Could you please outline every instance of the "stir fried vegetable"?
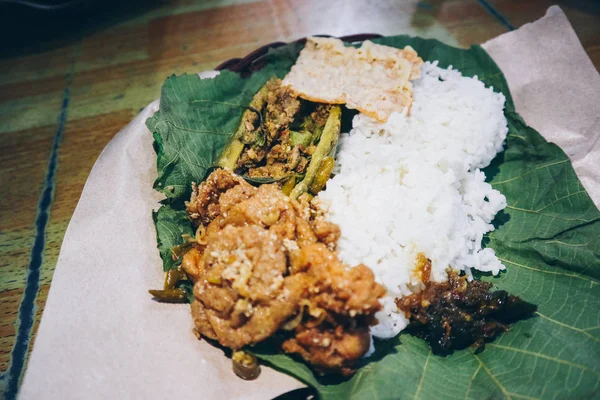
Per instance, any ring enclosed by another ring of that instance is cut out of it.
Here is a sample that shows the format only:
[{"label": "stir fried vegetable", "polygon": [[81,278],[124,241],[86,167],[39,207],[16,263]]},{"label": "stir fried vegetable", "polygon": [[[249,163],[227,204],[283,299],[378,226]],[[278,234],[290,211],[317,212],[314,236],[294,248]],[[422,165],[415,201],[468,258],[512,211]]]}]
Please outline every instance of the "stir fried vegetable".
[{"label": "stir fried vegetable", "polygon": [[149,290],[149,293],[156,299],[162,302],[173,303],[183,303],[187,302],[186,294],[184,290],[180,288],[175,289],[155,290]]},{"label": "stir fried vegetable", "polygon": [[178,269],[173,269],[166,272],[165,275],[164,290],[174,289],[179,281],[185,279],[186,277],[185,273],[182,270]]},{"label": "stir fried vegetable", "polygon": [[257,360],[255,356],[249,353],[242,351],[235,351],[232,356],[232,365],[234,373],[239,377],[245,380],[251,380],[255,379],[259,376],[260,372],[260,367]]},{"label": "stir fried vegetable", "polygon": [[[341,122],[341,111],[340,107],[314,103],[298,99],[288,87],[282,85],[279,79],[273,78],[266,83],[253,98],[248,108],[244,113],[238,129],[230,142],[223,151],[215,166],[233,170],[253,185],[276,183],[280,185],[285,193],[296,198],[305,192],[317,193],[322,190],[333,168],[333,154],[339,133]],[[311,186],[316,177],[315,185]]]},{"label": "stir fried vegetable", "polygon": [[[298,99],[278,78],[272,78],[255,95],[243,114],[237,130],[217,160],[214,166],[233,170],[253,185],[275,183],[279,184],[283,193],[295,199],[310,200],[324,188],[332,172],[334,165],[334,155],[341,128],[341,107],[314,103]],[[184,271],[178,268],[166,272],[163,290],[149,290],[157,301],[174,303],[185,302],[191,295],[193,282],[189,280]],[[184,243],[171,248],[172,260],[179,261],[195,244],[204,245],[205,226],[200,225],[194,237],[184,235]],[[221,282],[210,282],[217,285]]]},{"label": "stir fried vegetable", "polygon": [[323,161],[319,169],[316,174],[314,179],[309,188],[311,194],[316,195],[325,187],[327,181],[331,175],[334,167],[334,161],[333,157],[326,157]]},{"label": "stir fried vegetable", "polygon": [[254,141],[258,141],[259,136],[255,127],[256,121],[259,121],[259,129],[261,129],[262,116],[261,111],[265,105],[268,89],[265,84],[253,98],[247,110],[243,113],[241,122],[236,132],[233,136],[229,144],[227,145],[215,165],[224,168],[235,169],[239,158],[244,148],[245,144],[253,144],[250,138],[254,138]]},{"label": "stir fried vegetable", "polygon": [[[337,106],[332,107],[316,150],[313,155],[305,176],[303,180],[295,186],[290,195],[290,197],[297,199],[303,193],[308,191],[316,177],[321,172],[322,177],[327,172],[325,168],[329,169],[329,173],[325,179],[327,179],[333,168],[332,158],[330,157],[335,150],[339,136],[341,127],[341,108]],[[320,190],[325,184],[320,177],[319,184],[323,183],[321,187],[315,186],[315,190]],[[328,162],[326,158],[332,159]]]},{"label": "stir fried vegetable", "polygon": [[[162,290],[149,290],[149,293],[157,300],[161,302],[172,303],[184,303],[188,301],[188,296],[184,287],[183,283],[191,284],[187,277],[186,273],[182,270],[178,268],[167,271],[165,274],[164,286]],[[187,246],[186,251],[191,247]]]}]

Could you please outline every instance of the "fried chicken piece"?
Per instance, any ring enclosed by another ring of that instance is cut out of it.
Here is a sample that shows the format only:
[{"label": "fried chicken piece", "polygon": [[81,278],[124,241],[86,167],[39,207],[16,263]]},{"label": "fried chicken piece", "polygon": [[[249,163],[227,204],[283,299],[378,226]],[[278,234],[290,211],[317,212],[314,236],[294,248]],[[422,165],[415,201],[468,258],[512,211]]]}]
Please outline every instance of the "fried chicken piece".
[{"label": "fried chicken piece", "polygon": [[[197,303],[193,309],[197,330],[202,334],[208,331],[207,337],[215,336],[223,346],[237,349],[249,344],[260,342],[273,334],[283,322],[295,313],[302,289],[299,285],[291,281],[284,286],[284,277],[287,273],[287,260],[283,240],[294,237],[296,215],[290,199],[285,197],[275,185],[265,185],[255,189],[243,181],[204,206],[219,205],[220,213],[211,215],[213,219],[208,226],[206,237],[207,244],[202,258],[198,259],[195,252],[184,257],[184,271],[202,271],[196,280],[194,292]],[[203,264],[201,268],[189,266],[194,261]],[[202,186],[197,191],[205,192]]]},{"label": "fried chicken piece", "polygon": [[[213,333],[221,344],[235,350],[249,344],[257,343],[269,337],[296,311],[302,287],[291,285],[284,285],[284,274],[287,270],[286,261],[282,240],[258,225],[240,226],[227,225],[219,234],[210,237],[203,259],[205,274],[194,286],[194,294],[198,304],[193,311],[196,321],[196,329],[202,334]],[[210,325],[210,330],[203,322],[203,317],[195,314],[206,314],[206,319]]]},{"label": "fried chicken piece", "polygon": [[322,373],[352,374],[354,365],[369,349],[369,327],[374,321],[374,315],[381,307],[378,300],[384,295],[384,288],[375,282],[373,273],[364,264],[350,269],[342,263],[333,251],[339,235],[339,228],[327,221],[307,203],[300,203],[284,195],[276,185],[264,185],[254,188],[228,171],[216,170],[203,185],[195,188],[193,198],[188,204],[188,213],[197,213],[197,220],[206,225],[205,248],[195,247],[184,256],[182,267],[195,282],[192,313],[197,331],[203,336],[218,340],[222,345],[235,349],[262,341],[278,332],[284,332],[283,350],[300,356]]},{"label": "fried chicken piece", "polygon": [[330,250],[322,243],[314,243],[301,248],[297,254],[291,258],[290,273],[295,274],[303,273],[306,277],[306,286],[308,291],[306,295],[314,305],[339,315],[353,317],[359,315],[371,315],[380,309],[379,298],[385,294],[385,289],[375,281],[373,272],[367,267],[361,264],[353,268],[348,268],[338,259],[337,255]]},{"label": "fried chicken piece", "polygon": [[341,235],[341,232],[338,226],[326,220],[323,216],[319,215],[311,220],[311,227],[319,241],[326,244],[329,248],[334,249]]},{"label": "fried chicken piece", "polygon": [[374,315],[381,307],[379,300],[385,293],[385,289],[374,281],[374,276],[371,270],[362,264],[353,268],[347,268],[324,243],[314,243],[302,248],[292,257],[290,270],[293,276],[302,277],[304,289],[303,303],[308,309],[306,316],[295,330],[295,335],[283,343],[282,348],[289,353],[296,353],[322,374],[336,372],[346,376],[354,372],[353,365],[368,351],[370,343],[369,327],[374,321]]},{"label": "fried chicken piece", "polygon": [[354,365],[368,350],[370,345],[370,336],[368,328],[345,328],[341,325],[335,327],[322,324],[314,328],[299,327],[294,337],[283,342],[282,347],[285,352],[298,355],[311,364],[316,371],[323,374],[332,373],[338,373],[345,377],[351,375],[355,372]]},{"label": "fried chicken piece", "polygon": [[207,225],[217,216],[221,214],[221,208],[219,202],[221,195],[237,185],[243,185],[245,192],[249,196],[254,188],[246,183],[242,178],[227,171],[222,169],[217,169],[199,186],[192,182],[192,194],[189,202],[185,202],[187,213],[189,218],[196,227],[200,224]]}]

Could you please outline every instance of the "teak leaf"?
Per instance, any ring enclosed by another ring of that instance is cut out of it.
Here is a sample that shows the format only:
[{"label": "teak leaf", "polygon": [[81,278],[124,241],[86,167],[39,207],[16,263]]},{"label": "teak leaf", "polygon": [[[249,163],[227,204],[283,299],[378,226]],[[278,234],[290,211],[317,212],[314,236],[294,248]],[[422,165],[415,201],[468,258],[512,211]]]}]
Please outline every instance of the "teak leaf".
[{"label": "teak leaf", "polygon": [[[480,276],[496,286],[537,305],[539,311],[535,317],[518,323],[478,354],[468,348],[446,357],[434,356],[424,341],[406,334],[385,342],[377,342],[377,350],[349,380],[333,382],[317,377],[305,364],[264,346],[254,348],[257,355],[274,367],[314,386],[321,397],[328,399],[394,399],[403,398],[426,399],[558,399],[595,398],[600,392],[600,213],[584,190],[564,152],[525,124],[516,112],[503,74],[486,52],[477,45],[467,50],[450,47],[434,40],[398,36],[378,39],[378,43],[397,47],[412,46],[424,60],[437,61],[441,67],[452,66],[468,76],[476,75],[488,86],[505,95],[509,131],[505,148],[485,171],[491,184],[507,197],[508,206],[496,219],[497,230],[486,236],[487,246],[492,247],[508,269],[498,277]],[[242,109],[225,104],[247,105],[252,95],[273,75],[285,76],[302,47],[295,44],[282,47],[267,55],[267,67],[246,79],[226,71],[213,80],[201,80],[196,76],[171,77],[165,82],[159,111],[147,123],[155,137],[159,172],[155,187],[172,200],[184,200],[189,196],[191,181],[200,182],[239,122]],[[173,264],[165,257],[169,246],[182,242],[175,239],[191,229],[183,211],[174,202],[163,206],[155,217],[160,249],[167,270]],[[213,101],[214,105],[198,107],[191,99]]]}]

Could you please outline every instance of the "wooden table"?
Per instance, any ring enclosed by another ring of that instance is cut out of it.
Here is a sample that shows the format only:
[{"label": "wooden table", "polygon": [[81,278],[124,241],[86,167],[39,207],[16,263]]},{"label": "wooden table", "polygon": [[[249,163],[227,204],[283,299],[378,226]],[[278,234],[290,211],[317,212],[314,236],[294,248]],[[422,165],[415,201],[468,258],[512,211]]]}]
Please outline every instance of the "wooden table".
[{"label": "wooden table", "polygon": [[[12,397],[17,389],[44,307],[63,236],[91,168],[105,145],[147,104],[158,97],[163,80],[170,74],[192,73],[212,68],[226,59],[243,56],[261,45],[275,41],[287,41],[313,34],[343,35],[356,33],[373,32],[389,35],[405,33],[435,38],[452,45],[464,47],[483,42],[542,16],[551,4],[549,0],[514,1],[502,0],[351,1],[235,0],[180,0],[156,2],[129,2],[126,8],[112,3],[90,13],[60,14],[56,17],[38,14],[32,18],[39,30],[18,31],[23,22],[9,16],[12,30],[2,34],[10,36],[8,49],[0,50],[0,249],[0,395]],[[590,2],[571,2],[561,4],[596,67],[600,67],[600,7]]]}]

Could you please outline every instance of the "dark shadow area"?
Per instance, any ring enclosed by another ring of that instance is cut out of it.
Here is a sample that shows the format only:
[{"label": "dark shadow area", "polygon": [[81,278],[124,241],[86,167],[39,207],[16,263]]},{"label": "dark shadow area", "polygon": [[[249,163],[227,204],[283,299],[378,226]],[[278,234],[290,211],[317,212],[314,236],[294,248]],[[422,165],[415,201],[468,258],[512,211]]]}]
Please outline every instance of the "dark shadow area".
[{"label": "dark shadow area", "polygon": [[[377,362],[381,360],[385,357],[396,353],[395,346],[401,344],[400,335],[388,340],[380,340],[375,338],[375,352],[369,357],[360,359],[355,367],[357,370],[373,362]],[[262,355],[270,355],[283,354],[280,343],[285,337],[285,335],[277,335],[263,342],[248,348],[248,351],[258,354]],[[322,385],[337,385],[352,379],[352,376],[345,377],[337,375],[325,375],[323,376],[313,372],[315,379]],[[285,354],[289,357],[300,363],[304,364],[310,369],[310,365],[306,363],[303,359],[296,355],[292,354]],[[276,366],[270,365],[273,368],[278,369]],[[290,397],[290,399],[295,399],[299,397]],[[288,374],[288,371],[281,371]]]},{"label": "dark shadow area", "polygon": [[302,388],[293,390],[276,397],[272,400],[308,400],[317,399],[317,393],[315,389],[311,387]]},{"label": "dark shadow area", "polygon": [[502,226],[510,220],[510,214],[506,213],[503,209],[496,214],[496,215],[492,223],[496,229],[500,228]]},{"label": "dark shadow area", "polygon": [[600,14],[600,1],[596,0],[560,0],[555,3],[563,8],[566,7],[575,8],[583,12],[596,15]]},{"label": "dark shadow area", "polygon": [[0,59],[39,53],[70,45],[87,36],[148,12],[164,4],[165,0],[133,0],[122,2],[114,0],[36,0],[29,2],[0,0],[0,33],[2,40],[0,47]]},{"label": "dark shadow area", "polygon": [[[488,166],[482,169],[486,176],[486,182],[490,183],[493,179],[500,171],[500,166],[504,163],[505,157],[505,149],[503,151],[497,154]],[[506,144],[505,147],[506,149]]]},{"label": "dark shadow area", "polygon": [[[492,224],[496,230],[510,220],[510,214],[506,213],[503,209],[496,214],[496,215],[493,221],[492,220]],[[482,248],[487,248],[490,241],[490,240],[488,236],[484,235],[482,239]]]},{"label": "dark shadow area", "polygon": [[372,362],[377,362],[389,355],[395,354],[397,351],[395,347],[401,344],[401,335],[397,335],[396,337],[389,339],[383,339],[373,338],[374,340],[375,352],[370,356],[366,358],[361,359],[358,365],[358,368],[364,367]]},{"label": "dark shadow area", "polygon": [[343,107],[342,109],[341,126],[341,133],[349,133],[352,128],[352,122],[354,117],[358,114],[357,110],[348,109],[347,107]]}]

